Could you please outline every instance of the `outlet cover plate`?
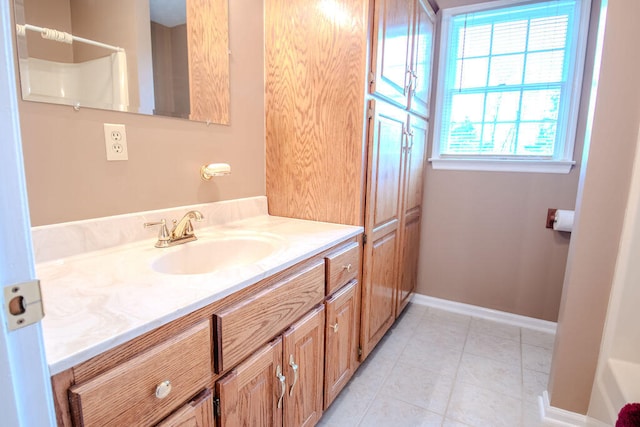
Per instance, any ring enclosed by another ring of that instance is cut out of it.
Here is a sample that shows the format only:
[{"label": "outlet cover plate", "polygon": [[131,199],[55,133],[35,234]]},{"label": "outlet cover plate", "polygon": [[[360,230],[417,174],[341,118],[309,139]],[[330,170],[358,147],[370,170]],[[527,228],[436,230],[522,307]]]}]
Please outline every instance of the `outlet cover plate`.
[{"label": "outlet cover plate", "polygon": [[128,160],[128,151],[125,124],[114,124],[104,123],[104,131],[106,155],[108,161],[124,161]]}]

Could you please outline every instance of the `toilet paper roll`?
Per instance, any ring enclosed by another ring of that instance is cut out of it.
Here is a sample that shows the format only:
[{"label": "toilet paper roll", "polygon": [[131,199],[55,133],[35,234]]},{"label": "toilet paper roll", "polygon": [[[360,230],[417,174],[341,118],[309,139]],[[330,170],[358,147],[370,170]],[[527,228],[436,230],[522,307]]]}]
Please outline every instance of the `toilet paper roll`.
[{"label": "toilet paper roll", "polygon": [[573,227],[574,219],[574,210],[562,210],[558,209],[555,214],[555,219],[553,225],[553,230],[560,231],[571,232]]}]

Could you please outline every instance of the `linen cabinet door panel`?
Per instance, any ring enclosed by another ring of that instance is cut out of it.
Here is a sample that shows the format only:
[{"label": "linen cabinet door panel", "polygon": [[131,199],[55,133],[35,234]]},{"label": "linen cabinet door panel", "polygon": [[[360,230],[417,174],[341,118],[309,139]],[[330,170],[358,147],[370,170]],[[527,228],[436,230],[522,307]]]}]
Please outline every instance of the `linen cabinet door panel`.
[{"label": "linen cabinet door panel", "polygon": [[408,303],[410,298],[416,287],[419,257],[420,229],[420,211],[415,209],[405,220],[403,242],[402,261],[400,269],[400,278],[398,288],[396,318],[400,315]]},{"label": "linen cabinet door panel", "polygon": [[424,169],[426,154],[426,148],[428,129],[428,125],[427,121],[413,115],[409,119],[409,136],[405,151],[405,162],[406,168],[405,173],[404,196],[404,214],[405,216],[421,206],[422,202]]},{"label": "linen cabinet door panel", "polygon": [[371,100],[369,109],[373,112],[370,122],[368,143],[369,147],[368,179],[366,198],[365,233],[367,240],[364,250],[361,330],[362,360],[367,356],[394,321],[398,254],[400,247],[401,196],[403,176],[403,151],[407,133],[405,112],[388,104]]},{"label": "linen cabinet door panel", "polygon": [[285,396],[284,427],[307,427],[314,426],[319,420],[322,414],[323,408],[324,347],[324,336],[325,314],[324,306],[322,305],[315,309],[295,324],[283,334],[283,354],[287,383],[287,391]]},{"label": "linen cabinet door panel", "polygon": [[371,86],[371,92],[377,94],[406,107],[411,81],[410,56],[411,52],[411,24],[413,17],[413,6],[414,0],[376,0],[374,14],[374,31],[372,51],[372,61],[371,68],[374,75],[374,80]]},{"label": "linen cabinet door panel", "polygon": [[216,383],[217,395],[220,401],[219,426],[246,427],[260,426],[269,427],[282,427],[283,401],[286,390],[285,378],[282,369],[282,339],[278,338],[265,346],[235,368],[227,375]]},{"label": "linen cabinet door panel", "polygon": [[417,278],[420,226],[424,168],[425,161],[428,124],[425,120],[415,116],[409,116],[409,135],[405,150],[404,194],[403,203],[402,234],[402,244],[396,312],[396,317],[398,317],[407,304],[411,295],[415,290]]},{"label": "linen cabinet door panel", "polygon": [[409,109],[413,112],[428,119],[431,87],[434,40],[435,14],[427,2],[427,0],[415,0],[415,17],[413,29],[412,62],[411,68],[412,76],[412,81],[409,102]]},{"label": "linen cabinet door panel", "polygon": [[326,302],[326,326],[325,333],[326,337],[325,368],[324,409],[328,408],[353,375],[358,366],[358,326],[359,312],[358,308],[359,294],[359,282],[354,280],[330,297]]},{"label": "linen cabinet door panel", "polygon": [[213,414],[213,405],[211,389],[206,389],[190,402],[157,425],[156,427],[215,427],[215,420]]}]

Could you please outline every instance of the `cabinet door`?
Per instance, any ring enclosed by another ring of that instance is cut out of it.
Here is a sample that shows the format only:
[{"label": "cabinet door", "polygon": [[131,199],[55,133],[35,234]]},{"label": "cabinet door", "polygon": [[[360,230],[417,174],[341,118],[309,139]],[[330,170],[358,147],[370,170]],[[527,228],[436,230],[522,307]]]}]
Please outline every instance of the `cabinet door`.
[{"label": "cabinet door", "polygon": [[324,306],[322,305],[309,313],[285,332],[283,336],[283,353],[287,382],[287,391],[285,396],[284,427],[314,426],[319,420],[322,414],[323,396],[324,352],[324,333],[325,315]]},{"label": "cabinet door", "polygon": [[429,111],[429,104],[432,73],[433,51],[433,43],[435,20],[435,15],[426,0],[416,0],[415,6],[416,10],[413,29],[412,58],[411,66],[412,78],[409,105],[411,111],[428,119]]},{"label": "cabinet door", "polygon": [[265,346],[234,369],[216,384],[217,394],[220,400],[220,413],[219,422],[221,426],[234,426],[251,427],[255,426],[274,427],[282,425],[283,401],[286,390],[285,378],[282,372],[282,339],[278,338]]},{"label": "cabinet door", "polygon": [[423,181],[428,125],[426,121],[412,115],[409,120],[409,134],[408,143],[405,149],[404,198],[403,203],[402,234],[402,247],[397,301],[396,318],[408,303],[410,295],[415,291],[417,278],[421,212]]},{"label": "cabinet door", "polygon": [[358,365],[358,328],[359,312],[358,308],[359,284],[355,279],[330,297],[326,302],[326,326],[325,375],[324,398],[324,409],[328,408],[353,375]]},{"label": "cabinet door", "polygon": [[374,31],[372,51],[372,64],[371,68],[374,78],[370,91],[387,98],[403,106],[407,106],[407,99],[411,77],[410,63],[411,47],[411,24],[413,17],[413,4],[415,0],[381,0],[375,2],[374,23]]},{"label": "cabinet door", "polygon": [[394,320],[397,277],[397,255],[399,251],[401,208],[402,164],[406,130],[406,112],[385,103],[370,100],[370,109],[372,116],[369,124],[368,149],[368,177],[366,198],[365,233],[367,240],[364,250],[362,301],[361,343],[363,360],[373,348],[392,324]]},{"label": "cabinet door", "polygon": [[206,389],[183,407],[157,425],[157,427],[215,427],[215,422],[213,412],[212,396],[211,389]]}]

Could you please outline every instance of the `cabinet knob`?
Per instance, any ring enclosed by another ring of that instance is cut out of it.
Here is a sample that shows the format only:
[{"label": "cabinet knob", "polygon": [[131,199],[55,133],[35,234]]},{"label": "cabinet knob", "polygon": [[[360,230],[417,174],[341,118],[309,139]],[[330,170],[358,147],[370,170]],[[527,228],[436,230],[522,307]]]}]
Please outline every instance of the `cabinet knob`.
[{"label": "cabinet knob", "polygon": [[347,271],[347,272],[351,272],[352,268],[353,268],[351,263],[348,264],[343,266],[343,269]]},{"label": "cabinet knob", "polygon": [[330,325],[330,328],[332,328],[335,334],[336,333],[337,333],[339,325],[338,324],[338,323],[333,324],[335,325]]},{"label": "cabinet knob", "polygon": [[167,380],[161,383],[156,387],[155,396],[159,399],[163,399],[167,397],[170,393],[172,389],[171,381]]}]

